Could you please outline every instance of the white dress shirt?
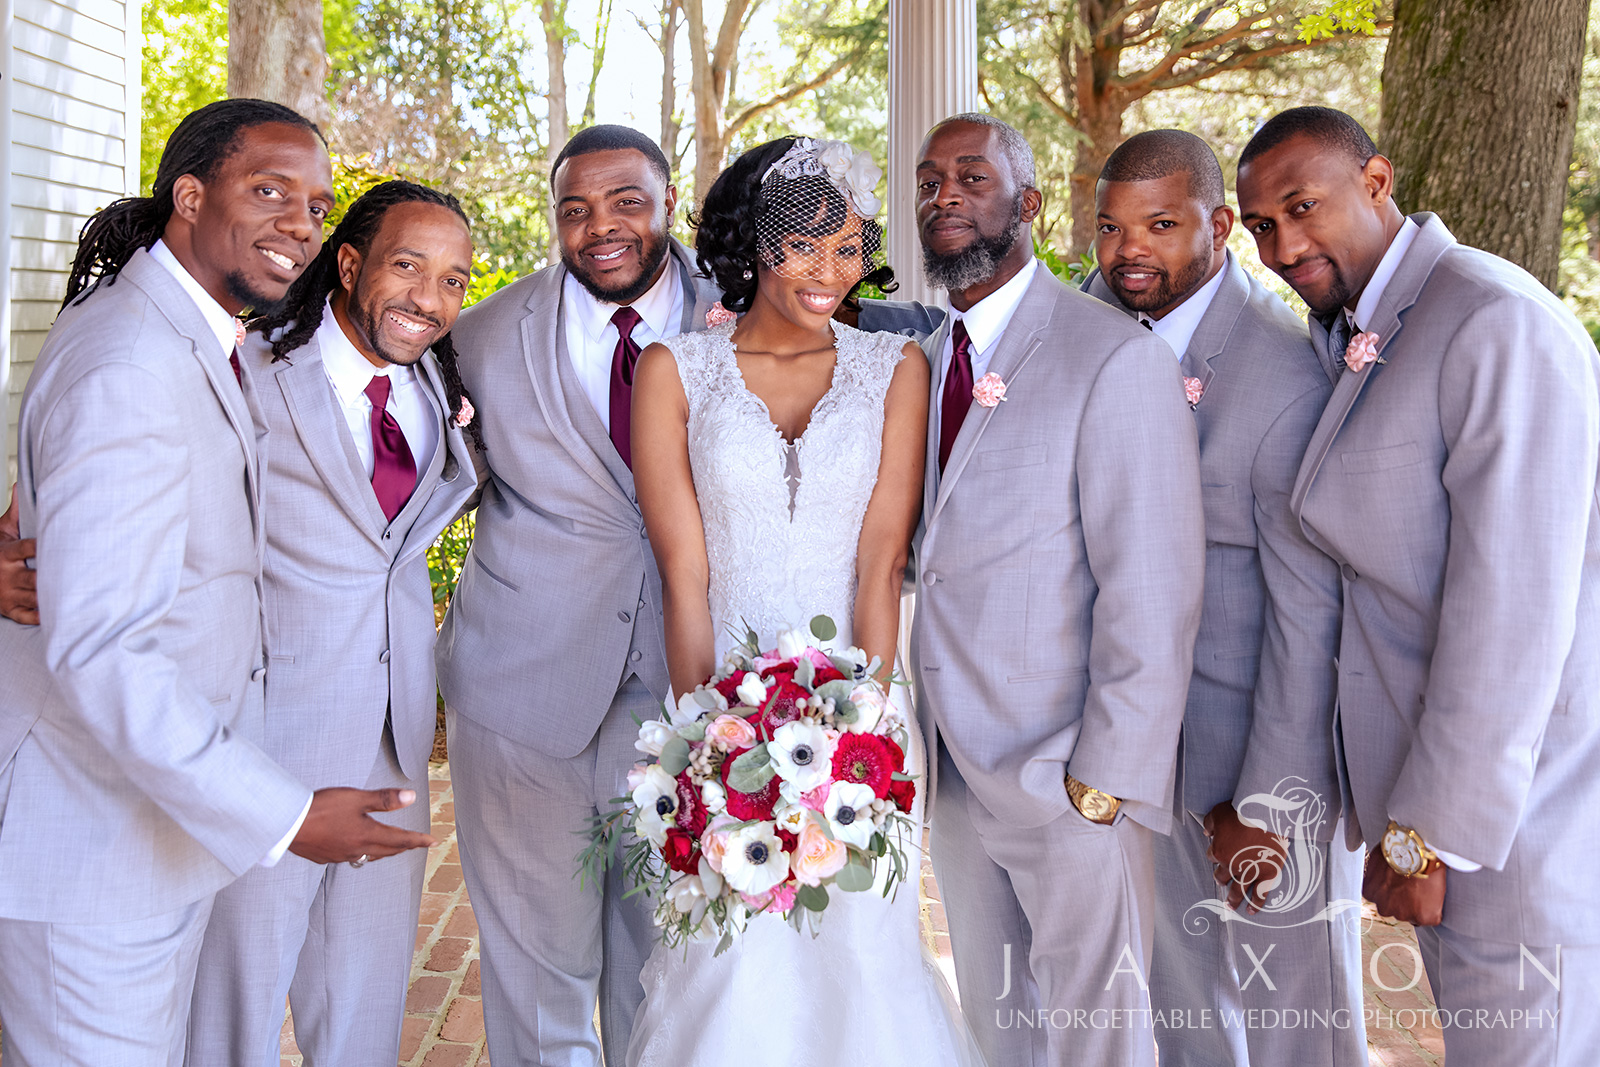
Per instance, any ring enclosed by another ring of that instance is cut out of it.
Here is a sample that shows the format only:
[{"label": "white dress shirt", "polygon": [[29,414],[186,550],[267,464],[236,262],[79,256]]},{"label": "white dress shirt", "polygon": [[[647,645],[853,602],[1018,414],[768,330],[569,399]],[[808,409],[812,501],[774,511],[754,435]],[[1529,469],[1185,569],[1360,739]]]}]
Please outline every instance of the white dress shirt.
[{"label": "white dress shirt", "polygon": [[[190,275],[162,240],[158,240],[150,250],[150,255],[170,273],[195,303],[205,320],[216,336],[224,364],[233,353],[236,346],[238,320],[230,314]],[[308,799],[299,817],[288,832],[258,864],[262,867],[273,867],[280,861],[300,829],[309,813],[312,801]],[[225,368],[229,376],[233,374],[231,364]]]},{"label": "white dress shirt", "polygon": [[[610,429],[610,379],[613,358],[620,332],[610,320],[621,305],[598,300],[569,272],[564,281],[562,294],[567,350],[583,389],[608,433]],[[669,255],[661,276],[646,293],[630,305],[642,318],[630,335],[641,349],[654,342],[680,334],[684,305],[684,292],[676,259]]]},{"label": "white dress shirt", "polygon": [[[1152,331],[1170,345],[1179,360],[1185,356],[1195,331],[1209,308],[1221,286],[1227,268],[1225,264],[1199,289],[1161,318],[1149,320]],[[1145,321],[1149,316],[1140,315],[1140,322]]]},{"label": "white dress shirt", "polygon": [[[226,311],[189,273],[161,239],[150,248],[149,254],[174,277],[194,302],[217,339],[222,359],[225,364],[236,348],[238,319]],[[230,364],[227,369],[231,377],[232,369]]]},{"label": "white dress shirt", "polygon": [[969,354],[975,383],[988,372],[989,364],[1003,334],[1039,268],[1039,260],[1031,259],[1022,269],[997,290],[981,299],[965,312],[951,309],[950,329],[947,333],[939,359],[939,373],[936,393],[936,425],[941,425],[944,383],[953,357],[953,331],[955,322],[964,322],[970,342]]},{"label": "white dress shirt", "polygon": [[377,368],[354,346],[339,324],[329,304],[325,305],[323,317],[316,334],[326,374],[344,417],[363,467],[365,481],[370,482],[375,467],[371,430],[372,403],[364,391],[376,375],[389,377],[390,392],[386,410],[396,418],[420,474],[431,461],[441,434],[440,415],[430,401],[419,371],[415,367],[389,364]]}]

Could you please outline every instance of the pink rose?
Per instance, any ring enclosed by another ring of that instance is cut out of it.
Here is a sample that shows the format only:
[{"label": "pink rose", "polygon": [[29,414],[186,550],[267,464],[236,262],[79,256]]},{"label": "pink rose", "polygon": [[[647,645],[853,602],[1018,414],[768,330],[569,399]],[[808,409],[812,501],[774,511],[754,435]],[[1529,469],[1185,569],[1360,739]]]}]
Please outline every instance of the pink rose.
[{"label": "pink rose", "polygon": [[982,407],[993,408],[1006,399],[1006,386],[1002,378],[996,373],[991,371],[987,373],[975,383],[973,390],[973,398]]},{"label": "pink rose", "polygon": [[821,812],[825,811],[827,799],[832,785],[831,781],[801,794],[799,803],[802,807]]},{"label": "pink rose", "polygon": [[756,895],[740,893],[740,898],[752,912],[765,912],[777,913],[786,912],[793,907],[798,887],[793,881],[787,881],[766,892]]},{"label": "pink rose", "polygon": [[467,398],[463,396],[460,407],[454,417],[454,423],[459,428],[465,428],[471,423],[475,416],[475,409]]},{"label": "pink rose", "polygon": [[721,714],[706,728],[705,737],[707,741],[729,751],[753,747],[756,740],[756,730],[746,719],[730,714]]},{"label": "pink rose", "polygon": [[719,301],[712,305],[706,314],[706,324],[709,329],[737,320],[738,315],[728,309]]},{"label": "pink rose", "polygon": [[712,869],[720,875],[722,871],[722,860],[726,850],[728,837],[727,828],[735,825],[738,821],[724,814],[713,817],[701,835],[701,854]]},{"label": "pink rose", "polygon": [[1344,355],[1345,362],[1351,371],[1358,372],[1373,363],[1385,363],[1386,361],[1378,357],[1379,335],[1369,332],[1360,332],[1351,338]]},{"label": "pink rose", "polygon": [[831,838],[813,821],[809,821],[801,831],[796,849],[791,859],[791,865],[797,882],[815,887],[839,872],[848,860],[848,852],[843,842]]},{"label": "pink rose", "polygon": [[1204,388],[1202,380],[1197,377],[1185,376],[1183,380],[1186,399],[1192,408],[1198,404],[1203,396]]},{"label": "pink rose", "polygon": [[637,762],[629,771],[627,775],[627,791],[631,794],[636,791],[645,778],[649,767],[643,762]]}]

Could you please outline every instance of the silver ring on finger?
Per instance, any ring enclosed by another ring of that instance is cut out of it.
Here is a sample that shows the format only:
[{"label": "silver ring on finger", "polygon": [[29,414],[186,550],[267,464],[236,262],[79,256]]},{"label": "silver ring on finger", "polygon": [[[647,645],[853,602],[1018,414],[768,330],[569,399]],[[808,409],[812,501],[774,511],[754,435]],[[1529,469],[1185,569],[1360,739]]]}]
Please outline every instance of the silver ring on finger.
[{"label": "silver ring on finger", "polygon": [[359,868],[363,866],[368,862],[369,858],[368,854],[362,854],[356,859],[349,861],[349,866],[353,868]]}]

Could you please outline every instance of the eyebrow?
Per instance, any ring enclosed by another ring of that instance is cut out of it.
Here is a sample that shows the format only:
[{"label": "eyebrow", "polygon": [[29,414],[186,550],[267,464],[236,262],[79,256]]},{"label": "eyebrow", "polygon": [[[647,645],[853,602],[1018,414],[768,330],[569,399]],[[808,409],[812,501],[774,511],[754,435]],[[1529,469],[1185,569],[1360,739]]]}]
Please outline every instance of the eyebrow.
[{"label": "eyebrow", "polygon": [[413,258],[428,259],[432,257],[425,251],[409,248],[402,247],[396,248],[393,252],[394,255],[405,255]]}]

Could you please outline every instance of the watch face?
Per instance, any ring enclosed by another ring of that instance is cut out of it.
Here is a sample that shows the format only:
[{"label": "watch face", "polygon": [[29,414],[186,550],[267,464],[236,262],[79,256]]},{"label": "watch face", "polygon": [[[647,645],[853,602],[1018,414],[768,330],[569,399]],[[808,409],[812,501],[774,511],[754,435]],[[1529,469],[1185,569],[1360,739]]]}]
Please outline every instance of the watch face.
[{"label": "watch face", "polygon": [[1382,840],[1382,849],[1385,858],[1392,868],[1403,875],[1414,876],[1421,872],[1425,864],[1421,849],[1413,834],[1398,828],[1391,827],[1386,832]]},{"label": "watch face", "polygon": [[1103,820],[1113,815],[1115,811],[1115,805],[1111,797],[1101,792],[1093,790],[1087,790],[1082,796],[1080,810],[1085,817],[1094,820]]}]

